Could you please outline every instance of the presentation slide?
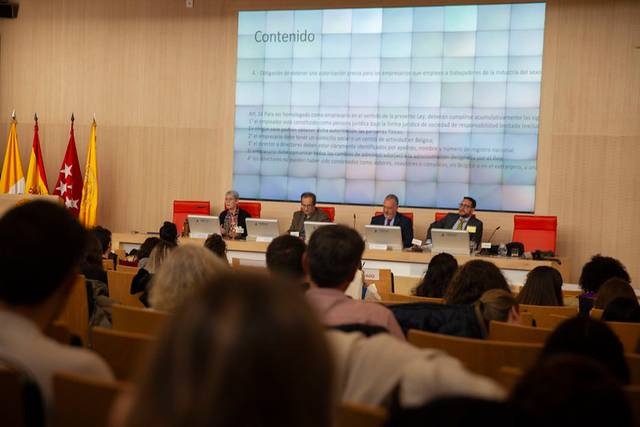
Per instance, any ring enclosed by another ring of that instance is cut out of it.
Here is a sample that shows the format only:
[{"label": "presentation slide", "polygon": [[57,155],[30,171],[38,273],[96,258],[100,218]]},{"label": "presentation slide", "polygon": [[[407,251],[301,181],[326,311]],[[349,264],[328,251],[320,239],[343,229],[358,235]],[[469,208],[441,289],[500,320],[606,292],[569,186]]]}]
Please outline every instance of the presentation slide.
[{"label": "presentation slide", "polygon": [[381,204],[385,195],[395,193],[404,207],[456,208],[463,195],[475,197],[478,210],[534,212],[539,108],[545,14],[545,3],[514,4],[392,8],[268,11],[241,11],[238,17],[234,166],[233,185],[243,198],[267,200],[298,201],[302,191],[316,192],[319,202],[338,204]]}]

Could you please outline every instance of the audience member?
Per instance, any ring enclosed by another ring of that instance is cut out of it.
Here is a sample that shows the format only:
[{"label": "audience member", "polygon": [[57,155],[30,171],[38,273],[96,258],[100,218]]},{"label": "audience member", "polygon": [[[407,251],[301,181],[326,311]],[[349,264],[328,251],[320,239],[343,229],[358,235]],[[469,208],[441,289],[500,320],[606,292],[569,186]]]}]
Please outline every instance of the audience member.
[{"label": "audience member", "polygon": [[87,279],[99,281],[107,285],[108,280],[106,271],[104,269],[102,261],[102,247],[100,242],[94,233],[87,233],[87,237],[81,267],[81,272]]},{"label": "audience member", "polygon": [[547,266],[538,266],[529,272],[524,285],[518,295],[518,303],[528,305],[553,306],[564,306],[562,290],[563,279],[560,273],[557,269]]},{"label": "audience member", "polygon": [[117,262],[117,255],[114,253],[112,253],[112,234],[110,230],[99,225],[90,230],[97,237],[101,244],[102,256],[103,259],[108,259],[112,260],[115,269]]},{"label": "audience member", "polygon": [[481,260],[473,260],[464,264],[456,273],[451,280],[447,289],[447,304],[471,304],[477,301],[484,292],[491,289],[501,289],[511,292],[506,280],[497,266],[493,263]]},{"label": "audience member", "polygon": [[250,214],[238,206],[239,198],[239,192],[232,190],[225,192],[225,209],[219,215],[219,219],[222,235],[231,239],[246,238],[247,234],[246,219],[251,218]]},{"label": "audience member", "polygon": [[10,210],[0,218],[0,315],[0,359],[6,364],[21,371],[37,383],[50,410],[53,399],[52,377],[55,372],[64,371],[110,381],[113,377],[108,366],[95,354],[87,350],[62,345],[45,336],[43,332],[59,316],[74,285],[82,258],[87,237],[84,229],[63,206],[45,201],[31,201]]},{"label": "audience member", "polygon": [[281,235],[273,240],[268,246],[266,254],[266,264],[270,272],[284,277],[300,285],[306,291],[309,287],[308,280],[304,270],[302,259],[306,249],[306,245],[303,240],[289,235]]},{"label": "audience member", "polygon": [[358,233],[353,229],[340,225],[327,227],[321,227],[315,231],[311,237],[307,251],[303,258],[303,264],[307,273],[316,287],[311,287],[307,292],[308,300],[326,325],[333,326],[344,324],[364,324],[384,327],[393,335],[404,340],[404,335],[392,313],[382,305],[353,300],[344,293],[354,278],[361,264],[361,257],[364,250],[364,242]]},{"label": "audience member", "polygon": [[519,307],[516,298],[508,291],[501,289],[492,289],[483,293],[479,300],[476,303],[479,316],[488,332],[491,321],[497,321],[518,324],[520,323]]},{"label": "audience member", "polygon": [[622,344],[616,335],[605,323],[586,316],[579,316],[567,320],[558,326],[548,338],[539,357],[540,361],[554,355],[567,353],[581,355],[595,360],[601,363],[623,384],[629,384],[629,372],[624,355]]},{"label": "audience member", "polygon": [[140,268],[132,280],[130,291],[131,294],[136,294],[141,292],[140,301],[147,307],[149,307],[148,296],[151,286],[151,282],[155,273],[157,272],[167,256],[176,246],[175,244],[161,239],[155,246],[151,252],[149,259],[144,268]]},{"label": "audience member", "polygon": [[620,297],[629,299],[636,302],[637,306],[637,297],[634,290],[628,281],[617,277],[609,279],[603,283],[596,296],[594,303],[594,308],[599,309],[603,309],[613,300]]},{"label": "audience member", "polygon": [[175,249],[157,271],[153,279],[153,285],[149,294],[149,301],[152,308],[159,310],[172,312],[181,305],[184,300],[211,281],[216,275],[226,270],[228,265],[206,248],[194,245],[185,245]]},{"label": "audience member", "polygon": [[158,237],[150,237],[145,239],[136,255],[138,262],[138,268],[144,268],[153,249],[160,240]]},{"label": "audience member", "polygon": [[618,297],[609,302],[604,309],[601,320],[604,321],[623,322],[640,323],[640,306],[637,300],[623,297]]},{"label": "audience member", "polygon": [[323,334],[323,329],[300,294],[277,284],[273,278],[261,274],[230,271],[219,275],[200,290],[176,311],[150,362],[140,388],[131,405],[126,426],[188,426],[193,427],[268,426],[291,427],[328,427],[332,425],[335,409],[333,371],[330,349]]},{"label": "audience member", "polygon": [[620,278],[630,283],[630,277],[621,262],[614,258],[599,255],[595,255],[583,267],[579,280],[579,284],[584,293],[579,296],[579,310],[582,315],[587,315],[593,306],[594,300],[600,288],[608,279],[616,277]]},{"label": "audience member", "polygon": [[563,354],[543,359],[527,373],[516,386],[510,397],[509,402],[515,409],[523,411],[531,426],[596,427],[610,426],[629,427],[633,425],[630,407],[619,380],[595,360],[576,354]]},{"label": "audience member", "polygon": [[175,246],[177,245],[178,233],[176,225],[173,222],[165,221],[161,227],[159,231],[159,235],[160,239],[171,244]]},{"label": "audience member", "polygon": [[441,253],[436,255],[429,261],[428,268],[422,281],[415,290],[415,294],[422,297],[441,298],[445,297],[448,285],[458,268],[458,264],[456,258],[447,253]]},{"label": "audience member", "polygon": [[212,234],[205,240],[204,246],[212,252],[216,256],[226,264],[228,265],[227,250],[226,243],[220,234]]}]

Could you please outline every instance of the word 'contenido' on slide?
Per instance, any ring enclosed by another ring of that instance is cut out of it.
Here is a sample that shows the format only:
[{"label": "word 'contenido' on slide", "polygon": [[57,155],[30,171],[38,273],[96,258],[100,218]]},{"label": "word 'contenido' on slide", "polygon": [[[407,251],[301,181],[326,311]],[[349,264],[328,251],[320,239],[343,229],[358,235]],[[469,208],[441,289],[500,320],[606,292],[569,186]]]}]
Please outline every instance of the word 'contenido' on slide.
[{"label": "word 'contenido' on slide", "polygon": [[313,191],[323,203],[378,204],[388,192],[397,194],[404,206],[454,208],[465,193],[475,197],[481,210],[530,212],[534,211],[539,107],[545,8],[545,3],[398,8],[239,12],[238,25],[234,175],[234,187],[243,197],[270,200],[298,200],[302,191]]}]

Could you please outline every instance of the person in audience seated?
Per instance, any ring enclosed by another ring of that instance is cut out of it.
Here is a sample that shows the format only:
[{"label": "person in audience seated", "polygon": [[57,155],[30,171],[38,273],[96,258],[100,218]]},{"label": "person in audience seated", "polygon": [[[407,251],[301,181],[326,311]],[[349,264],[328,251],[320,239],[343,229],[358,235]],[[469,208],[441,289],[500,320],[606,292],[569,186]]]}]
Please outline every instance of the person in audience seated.
[{"label": "person in audience seated", "polygon": [[488,333],[491,321],[505,322],[519,325],[520,321],[519,307],[516,298],[508,291],[501,289],[492,289],[483,293],[479,300],[476,302],[477,312],[480,320],[486,328]]},{"label": "person in audience seated", "polygon": [[151,282],[155,273],[157,272],[167,256],[172,250],[176,248],[175,244],[165,240],[161,239],[151,252],[149,259],[144,268],[140,268],[132,280],[130,291],[131,294],[136,294],[141,292],[140,301],[147,307],[149,307],[148,296],[151,286]]},{"label": "person in audience seated", "polygon": [[528,426],[598,427],[609,426],[631,427],[633,425],[631,408],[620,382],[604,367],[595,360],[576,354],[562,354],[544,359],[525,374],[515,387],[508,400],[508,404],[517,410],[522,410],[524,416]]},{"label": "person in audience seated", "polygon": [[562,290],[563,279],[560,273],[557,269],[546,266],[538,266],[529,272],[524,285],[518,295],[518,303],[528,305],[553,306],[564,306]]},{"label": "person in audience seated", "polygon": [[609,302],[604,309],[601,320],[606,321],[636,323],[640,323],[640,306],[638,303],[637,299],[631,299],[624,297],[617,297]]},{"label": "person in audience seated", "polygon": [[476,200],[471,197],[465,196],[459,205],[459,209],[457,214],[449,213],[444,217],[438,221],[433,222],[429,227],[426,238],[427,244],[431,243],[431,229],[446,229],[467,230],[470,234],[470,240],[474,242],[476,250],[481,247],[483,231],[483,223],[475,217]]},{"label": "person in audience seated", "polygon": [[345,294],[345,291],[354,278],[361,264],[361,257],[364,250],[364,243],[360,235],[354,229],[339,225],[318,228],[312,235],[306,252],[303,257],[303,264],[306,272],[311,278],[313,286],[306,293],[308,300],[326,325],[331,326],[350,324],[363,324],[384,327],[393,335],[400,339],[405,340],[401,329],[393,315],[388,309],[381,305],[354,300]]},{"label": "person in audience seated", "polygon": [[307,427],[332,427],[337,402],[334,396],[336,388],[331,352],[322,327],[300,293],[278,283],[275,279],[264,274],[228,271],[217,276],[177,309],[163,334],[149,363],[139,389],[130,405],[125,426],[171,426],[212,427],[251,426]]},{"label": "person in audience seated", "polygon": [[617,277],[609,279],[600,287],[594,302],[594,308],[599,309],[603,309],[614,299],[621,297],[629,299],[637,303],[637,297],[634,290],[628,281]]},{"label": "person in audience seated", "polygon": [[117,262],[117,255],[114,253],[112,253],[112,235],[111,231],[101,226],[95,226],[91,231],[98,239],[100,241],[102,252],[102,259],[111,259],[114,264],[114,269]]},{"label": "person in audience seated", "polygon": [[506,280],[497,266],[493,263],[481,260],[473,260],[464,264],[456,273],[452,279],[447,290],[447,304],[471,304],[477,301],[485,291],[492,289],[502,289],[510,293],[510,289]]},{"label": "person in audience seated", "polygon": [[291,224],[286,233],[298,232],[300,238],[305,239],[304,223],[305,221],[320,222],[330,222],[328,214],[320,209],[316,208],[316,194],[309,192],[301,193],[301,210],[294,212]]},{"label": "person in audience seated", "polygon": [[274,274],[282,276],[300,285],[302,289],[307,290],[309,286],[307,275],[305,273],[302,261],[306,248],[304,241],[296,237],[284,234],[276,238],[269,244],[266,254],[266,262],[268,270]]},{"label": "person in audience seated", "polygon": [[441,253],[436,255],[429,261],[428,268],[422,281],[415,290],[415,295],[423,297],[440,298],[444,298],[446,290],[453,276],[458,268],[458,264],[456,258],[447,253]]},{"label": "person in audience seated", "polygon": [[225,209],[219,215],[219,219],[222,235],[230,239],[246,238],[247,234],[246,219],[252,216],[246,211],[238,206],[239,198],[239,192],[232,190],[225,192]]},{"label": "person in audience seated", "polygon": [[569,319],[560,324],[551,334],[546,341],[542,351],[539,356],[539,360],[543,360],[554,355],[567,353],[581,355],[595,360],[607,368],[617,379],[621,384],[629,384],[630,373],[625,358],[622,344],[617,336],[606,323],[594,319],[588,316],[577,316]]},{"label": "person in audience seated", "polygon": [[228,265],[227,251],[227,247],[225,242],[221,235],[217,234],[212,234],[205,240],[204,247],[208,249],[226,264]]},{"label": "person in audience seated", "polygon": [[383,214],[372,217],[370,224],[373,225],[400,226],[401,230],[402,243],[404,248],[408,248],[412,246],[413,236],[413,225],[410,219],[399,213],[398,212],[399,202],[398,197],[394,194],[388,194],[383,201]]},{"label": "person in audience seated", "polygon": [[173,222],[165,221],[161,227],[159,231],[159,235],[160,239],[171,244],[175,246],[177,245],[178,236],[177,227]]},{"label": "person in audience seated", "polygon": [[594,301],[600,288],[608,279],[617,277],[631,283],[630,277],[625,268],[619,260],[611,257],[602,256],[598,254],[592,257],[591,260],[584,265],[579,280],[579,285],[583,292],[579,297],[579,309],[581,314],[587,315],[593,306]]},{"label": "person in audience seated", "polygon": [[138,268],[143,269],[146,264],[153,249],[160,240],[158,237],[150,237],[145,239],[136,255],[138,263]]},{"label": "person in audience seated", "polygon": [[216,275],[228,269],[228,263],[224,262],[210,251],[204,247],[193,245],[185,245],[175,249],[157,271],[153,279],[153,283],[149,295],[150,306],[158,310],[172,312],[181,305],[184,300],[211,281]]},{"label": "person in audience seated", "polygon": [[62,345],[46,336],[44,332],[58,317],[63,310],[77,278],[86,240],[86,231],[74,217],[61,205],[45,201],[31,201],[10,210],[0,218],[0,301],[0,363],[21,371],[37,383],[49,410],[54,399],[52,377],[55,372],[64,371],[103,380],[113,380],[113,375],[109,367],[99,356],[85,349]]},{"label": "person in audience seated", "polygon": [[106,271],[104,269],[102,262],[102,247],[100,242],[94,233],[88,233],[83,257],[83,261],[81,265],[81,272],[87,279],[99,281],[105,284],[109,283]]}]

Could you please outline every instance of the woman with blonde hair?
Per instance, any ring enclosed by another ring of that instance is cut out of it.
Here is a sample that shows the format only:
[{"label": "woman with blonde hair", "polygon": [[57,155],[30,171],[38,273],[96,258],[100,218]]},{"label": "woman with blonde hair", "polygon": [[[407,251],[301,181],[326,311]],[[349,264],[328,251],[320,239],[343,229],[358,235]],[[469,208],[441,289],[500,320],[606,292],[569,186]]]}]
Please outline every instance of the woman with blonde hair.
[{"label": "woman with blonde hair", "polygon": [[145,307],[149,307],[149,303],[148,298],[150,289],[152,285],[152,280],[167,256],[176,247],[175,243],[170,242],[160,239],[153,249],[144,268],[140,268],[132,280],[130,289],[130,293],[133,295],[142,292],[139,298]]},{"label": "woman with blonde hair", "polygon": [[129,407],[125,427],[164,427],[179,426],[202,427],[331,427],[335,412],[334,373],[330,349],[324,335],[324,330],[301,293],[293,291],[265,274],[227,270],[209,281],[176,310],[147,366],[141,385]]},{"label": "woman with blonde hair", "polygon": [[156,274],[151,288],[149,301],[152,308],[164,311],[174,311],[187,297],[210,281],[217,274],[227,269],[228,265],[206,248],[194,245],[186,245],[176,248],[159,269]]},{"label": "woman with blonde hair", "polygon": [[508,291],[501,289],[492,289],[483,293],[479,300],[475,303],[476,311],[480,321],[485,327],[488,334],[490,321],[497,321],[511,323],[520,323],[519,305],[515,297]]}]

